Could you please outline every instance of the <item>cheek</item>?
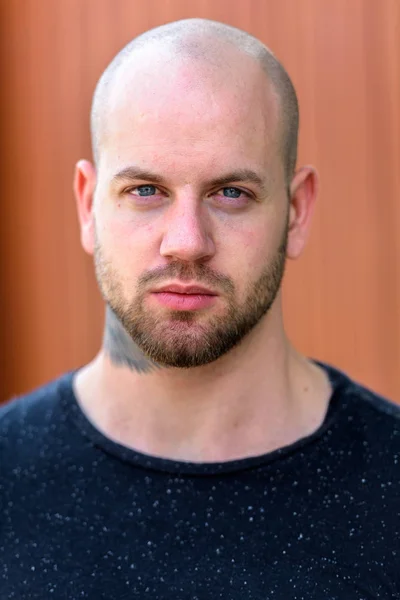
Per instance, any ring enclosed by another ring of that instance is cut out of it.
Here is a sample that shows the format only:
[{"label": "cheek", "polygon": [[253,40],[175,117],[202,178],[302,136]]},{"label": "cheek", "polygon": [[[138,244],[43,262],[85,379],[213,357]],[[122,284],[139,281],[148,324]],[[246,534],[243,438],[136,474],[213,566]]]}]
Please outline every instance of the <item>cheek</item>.
[{"label": "cheek", "polygon": [[151,261],[151,256],[152,248],[156,246],[154,239],[155,234],[154,225],[150,223],[136,222],[131,219],[122,218],[117,214],[102,215],[104,217],[98,222],[97,233],[98,239],[103,251],[118,272],[127,279],[131,280],[135,278],[143,272]]},{"label": "cheek", "polygon": [[248,279],[257,274],[260,269],[265,266],[266,262],[274,250],[272,235],[268,235],[267,227],[265,225],[255,224],[252,226],[243,226],[243,224],[236,225],[229,227],[229,231],[224,230],[221,234],[221,251],[229,262],[230,266],[230,270],[236,277],[240,274],[244,278]]},{"label": "cheek", "polygon": [[259,214],[251,223],[246,224],[238,222],[225,228],[220,237],[221,243],[220,249],[221,263],[217,260],[216,267],[231,278],[236,288],[237,299],[240,303],[245,299],[249,290],[264,272],[267,267],[275,258],[282,241],[284,226],[284,219],[267,219]]}]

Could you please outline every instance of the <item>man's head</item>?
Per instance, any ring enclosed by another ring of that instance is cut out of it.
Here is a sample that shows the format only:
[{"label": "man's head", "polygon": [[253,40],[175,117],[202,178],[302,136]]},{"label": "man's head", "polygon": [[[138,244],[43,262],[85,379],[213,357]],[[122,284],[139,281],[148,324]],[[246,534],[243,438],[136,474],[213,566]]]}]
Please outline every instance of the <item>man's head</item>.
[{"label": "man's head", "polygon": [[[296,158],[298,117],[296,96],[288,76],[273,56],[255,37],[216,22],[195,19],[169,24],[146,33],[127,45],[107,68],[96,89],[92,112],[92,133],[96,170],[86,161],[78,163],[75,185],[85,250],[95,255],[96,273],[103,296],[138,346],[157,363],[180,367],[197,366],[211,362],[239,343],[262,319],[273,306],[281,284],[286,256],[296,257],[302,249],[315,195],[315,172],[305,168],[293,176]],[[181,286],[180,292],[193,292],[193,286],[203,286],[210,294],[176,294],[176,285]]]}]

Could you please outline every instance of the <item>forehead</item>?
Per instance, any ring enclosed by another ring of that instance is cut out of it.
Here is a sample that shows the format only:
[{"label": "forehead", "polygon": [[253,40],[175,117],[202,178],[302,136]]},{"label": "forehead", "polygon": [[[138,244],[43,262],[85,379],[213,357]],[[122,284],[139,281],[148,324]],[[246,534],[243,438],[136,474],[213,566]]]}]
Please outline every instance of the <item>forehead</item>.
[{"label": "forehead", "polygon": [[100,141],[101,153],[107,162],[140,161],[171,159],[208,157],[210,164],[214,164],[223,155],[225,161],[229,155],[235,161],[246,155],[251,162],[269,160],[278,152],[278,144],[274,143],[278,133],[279,119],[279,108],[278,99],[264,72],[254,59],[238,53],[232,58],[227,50],[224,56],[219,56],[219,65],[210,64],[203,61],[164,55],[160,56],[144,50],[133,63],[124,65],[119,71],[108,97],[104,125]]}]

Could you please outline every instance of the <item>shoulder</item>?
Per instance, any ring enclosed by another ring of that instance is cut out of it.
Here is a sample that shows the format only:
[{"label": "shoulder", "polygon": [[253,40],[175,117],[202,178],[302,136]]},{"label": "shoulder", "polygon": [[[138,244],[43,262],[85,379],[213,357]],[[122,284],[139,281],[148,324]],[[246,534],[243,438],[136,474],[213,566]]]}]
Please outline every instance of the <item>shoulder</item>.
[{"label": "shoulder", "polygon": [[333,398],[337,397],[342,407],[352,411],[356,411],[359,417],[366,420],[373,419],[375,423],[379,422],[384,426],[388,426],[396,431],[400,426],[400,405],[393,401],[388,399],[349,377],[348,375],[334,367],[325,363],[317,363],[325,370],[332,384],[333,390]]},{"label": "shoulder", "polygon": [[399,435],[400,431],[400,405],[386,398],[353,381],[348,391],[349,397],[353,403],[361,420],[366,426],[370,423],[373,423],[375,436],[384,433],[386,441],[388,436],[396,438],[400,441]]},{"label": "shoulder", "polygon": [[364,465],[380,473],[389,470],[393,475],[400,464],[400,406],[394,402],[378,394],[352,379],[340,371],[328,365],[322,365],[326,370],[332,383],[333,391],[331,406],[332,419],[329,429],[335,444],[346,448],[347,457],[353,455],[355,462],[352,467]]},{"label": "shoulder", "polygon": [[23,426],[31,427],[48,422],[52,419],[54,412],[58,407],[64,389],[72,384],[72,374],[68,373],[27,394],[15,397],[11,399],[0,407],[0,431],[3,435]]},{"label": "shoulder", "polygon": [[14,398],[0,407],[0,464],[2,470],[8,466],[22,462],[40,454],[45,446],[50,444],[51,440],[56,438],[59,429],[66,417],[63,408],[66,393],[72,389],[72,373],[67,373],[61,377],[25,395]]}]

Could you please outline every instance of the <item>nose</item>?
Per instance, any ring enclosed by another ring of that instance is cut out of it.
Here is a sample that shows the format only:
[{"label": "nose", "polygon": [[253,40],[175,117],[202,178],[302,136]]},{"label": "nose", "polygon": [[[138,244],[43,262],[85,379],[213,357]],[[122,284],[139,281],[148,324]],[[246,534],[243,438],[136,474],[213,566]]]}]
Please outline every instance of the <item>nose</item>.
[{"label": "nose", "polygon": [[191,262],[210,259],[215,253],[215,247],[211,236],[209,219],[204,207],[198,199],[193,197],[187,197],[176,200],[171,206],[166,217],[164,232],[159,253],[164,257],[178,259],[182,261]]}]

